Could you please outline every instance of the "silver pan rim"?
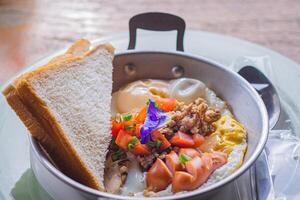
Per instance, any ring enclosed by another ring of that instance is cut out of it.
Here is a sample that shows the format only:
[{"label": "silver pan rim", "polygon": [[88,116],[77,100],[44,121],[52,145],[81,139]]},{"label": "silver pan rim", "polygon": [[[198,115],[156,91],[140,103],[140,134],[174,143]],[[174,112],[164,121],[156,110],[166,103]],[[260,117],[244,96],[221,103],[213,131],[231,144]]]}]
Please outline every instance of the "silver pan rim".
[{"label": "silver pan rim", "polygon": [[[259,108],[262,119],[262,129],[261,136],[256,148],[253,153],[246,162],[244,162],[240,168],[226,178],[219,181],[213,184],[203,188],[199,190],[190,191],[175,195],[168,196],[154,197],[145,197],[145,199],[169,200],[186,198],[195,196],[199,195],[203,195],[209,192],[216,190],[225,185],[231,182],[236,179],[249,169],[259,156],[263,149],[267,140],[269,127],[268,122],[268,115],[264,104],[262,100],[258,94],[250,84],[239,75],[222,65],[207,58],[183,52],[173,51],[153,51],[128,50],[117,53],[115,56],[119,56],[131,54],[166,54],[185,57],[191,59],[209,64],[213,67],[221,68],[225,73],[229,73],[237,78],[242,85],[246,88],[248,93],[256,100],[257,105]],[[103,197],[115,199],[128,199],[128,196],[123,196],[99,191],[91,188],[79,183],[65,175],[51,164],[48,160],[44,155],[36,139],[31,136],[29,138],[31,147],[36,157],[41,164],[54,176],[66,184],[73,188],[93,196],[99,197]],[[132,199],[141,199],[141,197],[129,197]]]}]

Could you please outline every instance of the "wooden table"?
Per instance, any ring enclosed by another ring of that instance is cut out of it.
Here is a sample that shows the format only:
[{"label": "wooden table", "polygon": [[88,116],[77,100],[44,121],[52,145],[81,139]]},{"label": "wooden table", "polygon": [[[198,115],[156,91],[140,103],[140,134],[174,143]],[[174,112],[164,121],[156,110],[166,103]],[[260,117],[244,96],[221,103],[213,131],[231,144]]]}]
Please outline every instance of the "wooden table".
[{"label": "wooden table", "polygon": [[6,80],[21,68],[54,51],[61,48],[75,40],[82,37],[93,39],[106,35],[116,33],[120,31],[127,31],[129,18],[138,13],[153,11],[159,11],[172,13],[181,16],[186,20],[187,28],[192,29],[215,32],[242,38],[265,46],[269,48],[273,49],[294,60],[300,63],[300,1],[294,0],[253,0],[249,1],[231,0],[137,0],[25,0],[0,0],[0,83]]}]

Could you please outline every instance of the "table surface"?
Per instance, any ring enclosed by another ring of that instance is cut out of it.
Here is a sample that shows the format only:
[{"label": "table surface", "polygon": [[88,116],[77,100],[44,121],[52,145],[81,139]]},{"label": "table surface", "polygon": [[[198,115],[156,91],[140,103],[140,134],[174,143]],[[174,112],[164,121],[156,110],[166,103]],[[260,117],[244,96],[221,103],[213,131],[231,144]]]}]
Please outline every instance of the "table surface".
[{"label": "table surface", "polygon": [[54,51],[61,48],[75,40],[82,37],[93,39],[123,31],[127,31],[128,27],[128,20],[134,15],[142,12],[159,11],[172,13],[180,16],[185,19],[188,29],[209,31],[234,36],[260,44],[272,49],[300,63],[300,1],[292,0],[263,0],[242,1],[236,0],[172,0],[156,1],[138,0],[134,1],[128,0],[84,0],[8,0],[0,0],[0,83],[2,83],[10,77],[21,68]]}]

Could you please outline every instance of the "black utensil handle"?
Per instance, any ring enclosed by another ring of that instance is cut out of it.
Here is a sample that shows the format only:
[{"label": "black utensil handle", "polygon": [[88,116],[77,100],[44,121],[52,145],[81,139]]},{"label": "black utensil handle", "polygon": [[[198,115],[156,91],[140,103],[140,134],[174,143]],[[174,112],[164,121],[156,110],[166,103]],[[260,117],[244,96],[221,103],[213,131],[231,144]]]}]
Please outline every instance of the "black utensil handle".
[{"label": "black utensil handle", "polygon": [[252,66],[243,66],[238,72],[239,76],[240,75],[252,85],[257,92],[261,95],[262,95],[262,90],[255,87],[255,84],[265,84],[269,87],[270,82],[262,72],[256,68]]},{"label": "black utensil handle", "polygon": [[251,84],[261,97],[266,107],[267,111],[269,115],[269,119],[270,129],[272,129],[276,124],[279,118],[279,116],[280,112],[275,112],[273,111],[278,110],[280,111],[280,100],[279,98],[276,90],[269,79],[259,70],[256,68],[252,66],[245,66],[239,70],[238,73],[240,75]]},{"label": "black utensil handle", "polygon": [[135,49],[136,43],[136,36],[137,30],[138,28],[147,30],[160,31],[166,31],[177,30],[177,43],[176,47],[177,51],[184,51],[183,42],[184,35],[185,29],[185,23],[183,19],[177,16],[170,14],[166,13],[152,12],[148,12],[150,13],[145,13],[139,14],[134,16],[130,19],[129,24],[130,39],[128,49]]}]

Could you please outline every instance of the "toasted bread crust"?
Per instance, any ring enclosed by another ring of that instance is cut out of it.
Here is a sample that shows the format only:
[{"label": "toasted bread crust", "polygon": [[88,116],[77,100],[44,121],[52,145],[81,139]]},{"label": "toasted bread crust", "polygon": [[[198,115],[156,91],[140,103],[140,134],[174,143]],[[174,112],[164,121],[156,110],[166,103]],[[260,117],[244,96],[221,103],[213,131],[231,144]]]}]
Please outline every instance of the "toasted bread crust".
[{"label": "toasted bread crust", "polygon": [[58,137],[64,137],[62,136],[55,136],[56,132],[49,128],[51,122],[49,120],[49,124],[42,122],[41,118],[32,111],[39,106],[34,106],[30,107],[25,105],[16,91],[11,85],[9,90],[5,95],[8,102],[10,106],[11,106],[30,132],[33,137],[36,138],[46,151],[55,164],[61,170],[67,175],[84,184],[96,189],[102,190],[101,186],[96,180],[83,163],[80,158],[72,147],[71,148],[64,144],[64,142],[67,143],[67,139],[59,139],[63,141],[58,141]]},{"label": "toasted bread crust", "polygon": [[88,51],[89,43],[87,40],[81,39],[74,44],[66,53],[53,59],[47,64],[37,69],[23,75],[14,81],[12,85],[8,86],[3,92],[9,104],[14,110],[30,132],[32,136],[36,138],[62,172],[81,183],[98,190],[105,191],[104,184],[97,181],[97,180],[71,144],[61,127],[43,101],[35,92],[28,81],[31,77],[51,68],[59,67],[66,64],[79,61],[90,55],[98,49],[102,48],[106,49],[109,53],[113,54],[113,47],[108,44],[98,46]]}]

